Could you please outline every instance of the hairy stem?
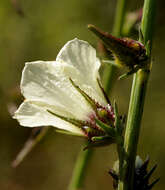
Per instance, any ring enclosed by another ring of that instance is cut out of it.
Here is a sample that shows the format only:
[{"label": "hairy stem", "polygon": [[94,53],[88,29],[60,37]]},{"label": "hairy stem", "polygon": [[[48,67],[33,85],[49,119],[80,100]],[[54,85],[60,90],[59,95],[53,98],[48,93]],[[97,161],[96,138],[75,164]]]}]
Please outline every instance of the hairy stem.
[{"label": "hairy stem", "polygon": [[[129,106],[127,123],[126,127],[124,145],[125,153],[125,157],[122,174],[122,178],[119,182],[118,190],[133,190],[134,169],[135,165],[135,161],[137,150],[138,141],[139,137],[141,120],[142,119],[145,97],[147,86],[149,76],[150,62],[149,64],[148,68],[146,68],[139,70],[135,75],[134,73],[132,88],[130,102]],[[143,42],[146,46],[147,52],[151,52],[152,33],[153,29],[153,25],[155,9],[155,0],[145,0],[144,3],[143,16],[142,18],[141,29],[143,37]],[[149,46],[147,45],[149,40],[150,41]],[[150,57],[149,56],[149,61],[150,61]]]}]

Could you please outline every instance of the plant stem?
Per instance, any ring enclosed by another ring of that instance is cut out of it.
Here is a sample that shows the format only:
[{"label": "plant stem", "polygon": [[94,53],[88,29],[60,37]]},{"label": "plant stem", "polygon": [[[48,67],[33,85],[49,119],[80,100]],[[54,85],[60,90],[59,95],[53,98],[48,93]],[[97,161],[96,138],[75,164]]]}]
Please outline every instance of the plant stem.
[{"label": "plant stem", "polygon": [[143,15],[141,25],[141,30],[143,35],[144,41],[143,43],[146,45],[149,40],[150,44],[150,47],[148,47],[149,49],[149,51],[151,51],[152,45],[152,38],[154,26],[155,15],[156,9],[156,0],[145,0],[143,10]]},{"label": "plant stem", "polygon": [[47,126],[43,127],[36,129],[38,128],[33,129],[31,134],[27,141],[25,143],[23,147],[17,155],[15,159],[12,163],[12,167],[16,168],[24,159],[31,151],[42,139],[47,133],[49,129],[49,127]]},{"label": "plant stem", "polygon": [[126,12],[126,6],[127,0],[118,0],[117,5],[115,19],[113,30],[113,35],[117,36],[115,37],[120,37],[122,33],[123,26]]},{"label": "plant stem", "polygon": [[126,128],[124,142],[125,157],[124,162],[121,181],[119,183],[119,190],[132,190],[134,170],[135,159],[136,157],[137,147],[140,129],[140,124],[142,116],[143,111],[144,101],[147,83],[149,73],[143,70],[140,70],[134,75],[132,89],[130,103]]},{"label": "plant stem", "polygon": [[[122,174],[122,178],[119,182],[118,190],[133,190],[134,169],[135,165],[135,161],[137,150],[138,141],[139,137],[141,120],[142,119],[145,97],[149,75],[150,63],[149,64],[148,69],[143,69],[139,70],[135,75],[134,73],[132,88],[130,101],[128,113],[128,117],[126,127],[124,145],[125,153],[125,157]],[[150,41],[150,46],[146,46],[146,49],[148,53],[149,52],[151,51],[151,45],[152,37],[153,25],[155,9],[155,0],[145,0],[144,3],[143,16],[142,20],[141,29],[143,35],[144,41],[143,41],[145,45],[147,45],[147,42]],[[149,60],[150,62],[150,58],[149,56]]]},{"label": "plant stem", "polygon": [[[117,3],[115,19],[113,30],[113,34],[114,36],[119,37],[121,36],[121,32],[123,28],[124,20],[126,12],[126,4],[127,0],[118,0]],[[116,74],[115,73],[117,72],[117,68],[116,67],[112,65],[108,65],[106,69],[104,71],[103,75],[103,79],[105,90],[107,93],[108,94],[109,94],[111,90],[113,85],[112,84]]]},{"label": "plant stem", "polygon": [[81,188],[82,187],[85,175],[85,172],[83,171],[86,171],[88,163],[89,163],[90,158],[92,154],[92,150],[91,149],[88,149],[84,150],[80,150],[77,161],[76,162],[74,170],[72,176],[72,178],[70,182],[68,190],[77,190]]}]

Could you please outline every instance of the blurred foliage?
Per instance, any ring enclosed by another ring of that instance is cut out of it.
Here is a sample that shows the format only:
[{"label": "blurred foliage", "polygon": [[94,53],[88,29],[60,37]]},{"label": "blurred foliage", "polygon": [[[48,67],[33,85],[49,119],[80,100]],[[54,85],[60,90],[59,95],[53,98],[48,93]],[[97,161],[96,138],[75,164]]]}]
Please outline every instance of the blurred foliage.
[{"label": "blurred foliage", "polygon": [[[83,139],[55,133],[52,128],[42,141],[27,157],[22,164],[15,169],[11,168],[11,163],[21,148],[31,132],[31,128],[26,128],[20,127],[17,121],[13,120],[10,115],[16,107],[23,99],[20,93],[19,86],[22,68],[24,67],[24,62],[36,60],[54,60],[58,52],[67,41],[77,37],[81,39],[89,41],[95,47],[98,40],[86,29],[87,24],[91,23],[105,30],[110,31],[112,30],[115,7],[116,0],[85,0],[81,1],[75,0],[34,0],[0,0],[0,24],[1,28],[0,37],[0,103],[0,124],[1,128],[0,139],[0,189],[5,190],[34,190],[38,189],[43,190],[49,190],[54,189],[61,190],[66,189],[70,179],[77,154],[83,142]],[[158,163],[158,168],[154,175],[162,177],[159,184],[155,186],[155,190],[160,190],[165,188],[165,171],[165,162],[164,139],[165,129],[164,125],[165,103],[165,91],[164,84],[165,76],[164,71],[165,67],[164,60],[165,39],[164,34],[165,30],[164,19],[165,4],[163,0],[159,0],[157,19],[155,29],[155,34],[153,52],[153,68],[148,89],[143,120],[139,148],[139,154],[144,158],[149,153],[151,160],[151,165]],[[113,146],[98,149],[95,153],[88,170],[87,177],[84,189],[89,190],[112,189],[112,182],[107,172],[116,158],[116,154]],[[121,114],[127,112],[131,83],[131,76],[129,79],[118,81],[113,90],[112,96],[117,100]],[[132,1],[130,0],[128,8],[130,11],[141,8],[143,1],[139,0]]]}]

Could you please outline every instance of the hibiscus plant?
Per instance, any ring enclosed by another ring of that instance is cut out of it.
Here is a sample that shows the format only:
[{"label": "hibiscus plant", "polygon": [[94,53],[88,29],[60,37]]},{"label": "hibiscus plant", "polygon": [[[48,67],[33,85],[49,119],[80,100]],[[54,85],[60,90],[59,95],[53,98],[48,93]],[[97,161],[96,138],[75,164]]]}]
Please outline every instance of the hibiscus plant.
[{"label": "hibiscus plant", "polygon": [[[147,168],[149,160],[148,158],[144,162],[137,154],[137,147],[141,120],[143,111],[146,89],[151,68],[151,59],[152,35],[155,4],[155,0],[145,0],[138,41],[128,38],[122,37],[122,30],[124,23],[126,0],[118,0],[118,5],[113,35],[106,33],[92,25],[87,26],[100,40],[106,56],[106,60],[96,55],[96,50],[87,42],[76,38],[66,43],[57,56],[56,60],[52,61],[41,61],[27,62],[23,70],[20,88],[25,99],[13,116],[19,122],[21,126],[30,127],[42,127],[46,129],[50,126],[54,127],[57,132],[80,136],[86,139],[88,143],[84,145],[84,149],[80,155],[81,159],[78,159],[69,188],[69,190],[77,190],[82,187],[83,175],[88,161],[87,157],[93,147],[109,145],[113,143],[117,145],[118,159],[115,163],[113,168],[109,172],[113,179],[113,183],[114,189],[123,190],[150,190],[159,179],[157,179],[150,184],[149,179],[156,167],[155,165],[149,172]],[[116,74],[117,70],[123,68],[128,71],[118,78],[126,78],[133,75],[133,81],[130,102],[127,117],[118,113],[118,107],[115,101],[112,103],[109,98],[109,91],[112,81],[112,72]],[[109,65],[109,70],[104,72],[108,72],[109,77],[105,83],[109,85],[102,84],[102,77],[99,70],[103,62]],[[18,158],[20,162],[29,150],[26,146],[24,150]],[[41,134],[42,128],[40,128],[39,134]],[[134,26],[132,23],[130,28]],[[136,23],[136,18],[133,23]],[[33,139],[35,140],[38,135]]]}]

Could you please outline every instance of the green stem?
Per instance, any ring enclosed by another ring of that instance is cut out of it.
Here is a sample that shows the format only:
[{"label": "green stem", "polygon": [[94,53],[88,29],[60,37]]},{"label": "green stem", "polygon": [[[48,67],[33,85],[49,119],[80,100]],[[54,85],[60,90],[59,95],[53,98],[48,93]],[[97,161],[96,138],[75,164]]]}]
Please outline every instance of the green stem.
[{"label": "green stem", "polygon": [[134,170],[135,159],[136,157],[137,147],[140,129],[140,124],[142,116],[143,111],[144,101],[149,74],[150,73],[143,70],[139,70],[134,76],[132,88],[130,103],[126,128],[124,142],[125,157],[123,169],[122,174],[122,179],[119,183],[119,190],[132,190]]},{"label": "green stem", "polygon": [[151,51],[152,45],[152,38],[154,26],[155,15],[156,7],[156,0],[145,0],[144,4],[143,13],[142,21],[141,26],[141,30],[143,35],[144,41],[143,43],[146,45],[149,40],[150,43],[150,47],[148,47],[148,50]]},{"label": "green stem", "polygon": [[72,178],[70,182],[68,190],[77,190],[81,188],[82,188],[85,175],[85,172],[83,171],[86,171],[88,163],[89,163],[90,158],[92,154],[92,150],[90,149],[83,150],[81,150],[78,156],[72,176]]},{"label": "green stem", "polygon": [[[145,97],[149,75],[149,69],[141,69],[135,74],[134,75],[131,94],[130,103],[129,105],[128,116],[126,127],[125,136],[124,146],[125,152],[125,157],[122,174],[122,178],[119,182],[118,190],[132,190],[133,188],[134,171],[136,154],[137,152],[137,148],[140,130],[140,126],[143,113],[143,109],[144,105]],[[144,5],[142,22],[141,26],[141,30],[143,35],[144,40],[144,44],[147,45],[147,42],[150,41],[150,47],[146,46],[147,53],[151,51],[151,46],[152,37],[153,25],[155,9],[155,0],[145,0]],[[150,64],[149,62],[149,67],[147,68],[150,68]]]},{"label": "green stem", "polygon": [[[119,37],[121,36],[121,32],[123,28],[124,20],[126,12],[126,6],[127,0],[118,0],[117,3],[115,19],[113,30],[113,34],[114,36]],[[106,90],[107,94],[109,94],[112,88],[113,81],[115,77],[116,74],[115,73],[117,72],[117,68],[116,67],[112,65],[108,65],[107,68],[105,68],[103,75],[103,81],[105,85],[105,92]]]},{"label": "green stem", "polygon": [[126,6],[127,0],[118,0],[116,11],[115,20],[113,30],[113,35],[117,36],[115,37],[120,37],[121,35],[122,30],[123,28],[124,22],[126,11]]}]

